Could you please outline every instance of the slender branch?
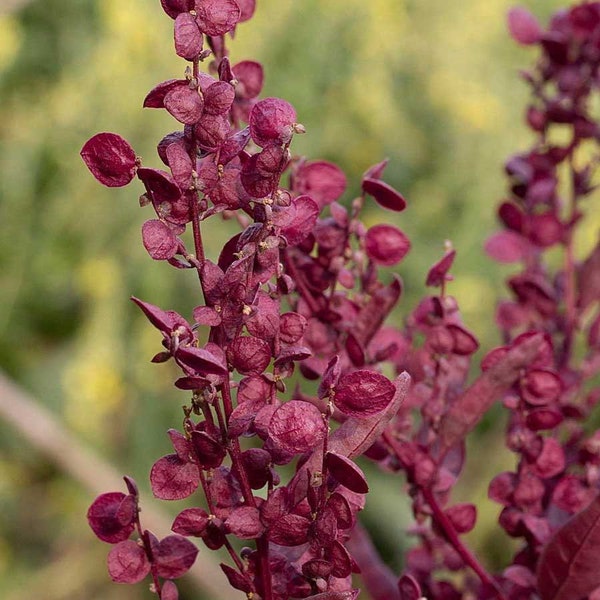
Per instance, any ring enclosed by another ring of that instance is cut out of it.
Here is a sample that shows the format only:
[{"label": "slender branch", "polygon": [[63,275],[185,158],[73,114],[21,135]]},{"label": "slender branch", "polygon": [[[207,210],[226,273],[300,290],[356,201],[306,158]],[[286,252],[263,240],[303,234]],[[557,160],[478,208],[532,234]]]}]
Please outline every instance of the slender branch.
[{"label": "slender branch", "polygon": [[453,547],[461,557],[465,563],[473,570],[484,584],[494,589],[498,598],[502,600],[508,600],[497,583],[459,537],[452,523],[438,504],[437,500],[431,489],[425,488],[419,488],[425,500],[432,510],[434,520],[443,532],[447,540]]}]

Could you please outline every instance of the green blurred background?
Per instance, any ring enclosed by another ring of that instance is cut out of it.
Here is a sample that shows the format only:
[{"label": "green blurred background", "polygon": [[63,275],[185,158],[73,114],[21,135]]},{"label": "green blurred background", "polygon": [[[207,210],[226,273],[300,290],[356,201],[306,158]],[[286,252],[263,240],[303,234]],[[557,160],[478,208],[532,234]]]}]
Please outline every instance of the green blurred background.
[{"label": "green blurred background", "polygon": [[[159,81],[182,75],[184,66],[172,51],[172,21],[161,11],[158,0],[0,0],[0,368],[62,421],[74,439],[147,487],[147,473],[154,459],[170,450],[165,429],[178,426],[184,395],[171,388],[169,366],[148,363],[161,339],[127,299],[132,293],[158,305],[188,313],[199,302],[194,277],[150,260],[140,242],[140,224],[150,215],[138,208],[139,184],[120,190],[103,189],[88,173],[78,155],[82,144],[97,131],[117,131],[129,140],[148,165],[159,166],[154,149],[157,140],[176,127],[166,113],[141,110],[142,97]],[[512,0],[259,0],[255,19],[240,26],[231,45],[232,61],[252,58],[263,62],[267,74],[264,95],[280,96],[293,103],[308,133],[294,141],[295,152],[338,162],[350,177],[346,202],[357,192],[362,171],[389,156],[385,179],[404,193],[410,208],[399,216],[373,207],[366,220],[393,220],[413,238],[413,250],[399,269],[407,287],[397,319],[401,319],[423,293],[426,269],[441,256],[444,241],[450,239],[459,251],[451,291],[458,297],[467,322],[488,347],[497,342],[491,322],[494,304],[507,272],[482,256],[481,245],[495,225],[495,206],[504,193],[503,160],[530,141],[521,121],[527,93],[516,71],[531,64],[536,53],[516,47],[506,34],[505,15]],[[94,539],[84,519],[93,494],[0,419],[0,597],[11,600],[41,598],[46,600],[150,598],[143,586],[127,587],[110,584],[104,562],[108,547]],[[485,499],[490,463],[509,466],[512,458],[498,446],[498,428],[491,427],[476,439],[478,460],[471,461],[458,497],[482,500],[481,522],[469,542],[484,552],[491,567],[501,565],[508,551],[495,541],[497,508]],[[398,569],[407,519],[401,481],[375,474],[365,518],[390,561]],[[563,3],[556,0],[530,0],[523,3],[544,20]],[[226,235],[213,225],[207,242],[209,255],[215,256]],[[580,239],[580,252],[594,243],[595,227],[590,226]],[[184,591],[184,598],[201,598],[190,583]]]}]

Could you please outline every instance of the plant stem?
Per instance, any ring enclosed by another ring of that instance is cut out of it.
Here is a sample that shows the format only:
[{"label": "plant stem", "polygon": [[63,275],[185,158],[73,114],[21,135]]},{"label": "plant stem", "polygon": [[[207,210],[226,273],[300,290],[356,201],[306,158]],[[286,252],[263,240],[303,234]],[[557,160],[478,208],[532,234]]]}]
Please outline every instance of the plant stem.
[{"label": "plant stem", "polygon": [[425,500],[432,510],[434,520],[444,533],[447,540],[454,548],[464,561],[477,575],[484,584],[494,589],[498,598],[502,600],[507,600],[499,586],[481,564],[474,555],[462,541],[456,531],[452,523],[439,505],[431,489],[427,488],[419,488]]}]

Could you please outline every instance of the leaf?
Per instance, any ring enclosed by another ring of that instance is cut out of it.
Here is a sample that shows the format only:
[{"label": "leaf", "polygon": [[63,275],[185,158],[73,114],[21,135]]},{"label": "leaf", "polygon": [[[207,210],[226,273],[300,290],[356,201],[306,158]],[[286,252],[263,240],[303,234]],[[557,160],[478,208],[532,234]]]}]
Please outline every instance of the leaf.
[{"label": "leaf", "polygon": [[161,577],[168,579],[174,579],[180,577],[188,571],[193,564],[198,553],[198,548],[191,542],[185,538],[178,535],[169,535],[160,541],[158,548],[154,550],[154,557],[156,564],[157,574]]},{"label": "leaf", "polygon": [[203,535],[209,522],[209,515],[201,508],[190,508],[182,510],[175,519],[172,526],[172,531],[175,533],[186,536],[194,536],[199,537]]},{"label": "leaf", "polygon": [[349,418],[329,437],[328,449],[349,458],[353,458],[362,454],[378,439],[383,431],[394,416],[407,395],[410,387],[411,379],[407,372],[402,372],[393,383],[395,387],[395,393],[391,401],[385,409],[381,412],[365,418]]},{"label": "leaf", "polygon": [[174,39],[176,52],[178,56],[191,61],[198,57],[202,50],[203,42],[203,38],[193,15],[188,12],[183,12],[176,16],[174,27]]},{"label": "leaf", "polygon": [[364,494],[368,493],[369,487],[363,472],[354,462],[342,455],[332,452],[327,452],[325,459],[325,463],[331,475],[342,485],[354,492],[360,494]]},{"label": "leaf", "polygon": [[330,162],[322,160],[304,162],[294,175],[294,189],[300,194],[305,194],[309,196],[317,203],[319,210],[340,198],[346,189],[347,185],[347,180],[343,171],[336,165]]},{"label": "leaf", "polygon": [[183,461],[175,454],[171,454],[163,457],[153,464],[150,475],[150,480],[153,493],[157,498],[165,500],[177,500],[185,498],[189,496],[196,491],[200,481],[198,468],[195,464]]},{"label": "leaf", "polygon": [[179,243],[177,238],[171,229],[163,222],[157,219],[153,219],[145,222],[142,227],[142,238],[143,244],[151,257],[155,260],[167,260],[171,258],[176,254],[179,247]]},{"label": "leaf", "polygon": [[111,577],[115,582],[120,583],[134,584],[144,579],[150,570],[150,564],[143,547],[139,546],[134,540],[127,540],[119,543],[112,548],[107,558],[108,570]]},{"label": "leaf", "polygon": [[201,31],[210,36],[221,36],[234,28],[241,16],[241,11],[238,3],[234,0],[196,0],[195,4],[195,8],[197,15],[197,21]]},{"label": "leaf", "polygon": [[453,404],[442,420],[439,433],[440,442],[443,450],[449,448],[461,440],[472,430],[498,397],[507,390],[519,379],[522,369],[531,364],[536,356],[543,339],[542,334],[537,334],[510,349],[494,364],[479,377]]},{"label": "leaf", "polygon": [[254,142],[261,147],[265,147],[271,144],[283,144],[287,143],[291,140],[293,133],[293,126],[296,120],[296,112],[292,105],[282,99],[270,97],[262,100],[255,104],[250,114],[250,134]]},{"label": "leaf", "polygon": [[390,185],[377,179],[371,178],[365,178],[362,182],[362,190],[373,197],[382,207],[398,212],[403,211],[406,207],[406,201],[402,195]]},{"label": "leaf", "polygon": [[102,494],[96,498],[90,507],[87,514],[88,523],[95,534],[100,540],[113,544],[126,540],[131,534],[135,527],[134,512],[122,510],[126,505],[127,499],[133,499],[131,495],[127,496],[121,492],[110,492]]},{"label": "leaf", "polygon": [[574,600],[584,597],[600,585],[600,554],[597,550],[600,546],[600,495],[598,495],[586,509],[576,515],[557,531],[543,550],[537,570],[538,590],[543,600]]},{"label": "leaf", "polygon": [[512,7],[508,13],[508,28],[514,40],[523,45],[532,45],[539,41],[542,33],[542,29],[537,20],[528,10],[522,7]]},{"label": "leaf", "polygon": [[365,250],[370,259],[379,264],[386,266],[394,265],[400,262],[410,250],[411,244],[407,236],[398,228],[392,225],[384,224],[379,224],[370,228],[367,232],[365,238]]},{"label": "leaf", "polygon": [[97,134],[85,143],[80,154],[88,169],[99,182],[108,187],[122,187],[131,182],[136,172],[136,156],[134,151],[127,141],[117,134],[104,132]]},{"label": "leaf", "polygon": [[269,435],[278,448],[295,454],[306,452],[315,448],[323,440],[327,433],[327,427],[318,408],[308,402],[293,400],[284,404],[275,411],[268,426]]},{"label": "leaf", "polygon": [[336,407],[345,414],[356,417],[364,417],[379,413],[384,410],[394,397],[395,389],[393,383],[381,374],[374,371],[360,370],[344,374],[336,385],[333,400]]}]

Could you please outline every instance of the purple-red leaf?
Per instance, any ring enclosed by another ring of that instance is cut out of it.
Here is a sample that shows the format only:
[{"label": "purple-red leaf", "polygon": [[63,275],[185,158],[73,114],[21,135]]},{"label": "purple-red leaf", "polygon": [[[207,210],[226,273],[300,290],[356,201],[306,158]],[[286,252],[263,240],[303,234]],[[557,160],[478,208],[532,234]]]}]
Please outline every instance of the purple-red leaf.
[{"label": "purple-red leaf", "polygon": [[204,348],[199,348],[192,346],[178,349],[177,360],[196,372],[201,375],[211,374],[224,375],[227,373],[227,367],[220,358]]},{"label": "purple-red leaf", "polygon": [[366,479],[361,469],[351,460],[342,455],[329,451],[325,457],[325,463],[330,473],[339,483],[356,493],[363,494],[368,493],[369,489]]},{"label": "purple-red leaf", "polygon": [[171,115],[180,122],[184,124],[194,124],[199,121],[202,115],[204,103],[203,99],[198,90],[192,89],[188,86],[177,86],[167,92],[164,98],[164,106]]},{"label": "purple-red leaf", "polygon": [[410,387],[411,379],[407,372],[402,372],[393,383],[395,390],[393,398],[386,408],[381,412],[368,417],[352,417],[346,420],[329,438],[328,449],[350,458],[361,455],[377,440],[390,421],[396,414],[401,404],[407,396]]},{"label": "purple-red leaf", "polygon": [[221,36],[234,28],[241,16],[241,11],[238,3],[234,0],[196,0],[195,4],[195,8],[197,16],[197,21],[201,31],[210,36]]},{"label": "purple-red leaf", "polygon": [[175,533],[186,536],[194,536],[199,537],[203,535],[209,521],[209,516],[202,508],[191,508],[182,510],[175,519],[172,526],[172,531]]},{"label": "purple-red leaf", "polygon": [[477,514],[477,510],[474,504],[466,503],[461,503],[448,508],[445,512],[447,516],[453,525],[458,534],[463,534],[472,530],[475,525]]},{"label": "purple-red leaf", "polygon": [[163,457],[153,464],[150,475],[150,480],[153,493],[157,498],[165,500],[177,500],[185,498],[195,492],[199,484],[200,479],[198,467],[193,463],[183,461],[175,454],[171,454]]},{"label": "purple-red leaf", "polygon": [[259,374],[263,372],[269,364],[271,357],[271,351],[268,343],[261,339],[253,336],[239,336],[233,340],[229,347],[228,354],[230,360],[233,366],[241,373],[246,375]]},{"label": "purple-red leaf", "polygon": [[137,166],[135,152],[128,142],[116,133],[98,133],[85,143],[80,153],[82,158],[90,171],[99,182],[108,187],[121,187],[129,184],[135,175]]},{"label": "purple-red leaf", "polygon": [[452,265],[456,255],[456,251],[453,249],[447,252],[446,252],[444,256],[430,268],[426,280],[426,286],[439,287],[446,281],[450,280],[451,277],[448,272]]},{"label": "purple-red leaf", "polygon": [[273,144],[286,144],[291,140],[293,133],[293,126],[296,121],[296,113],[292,105],[282,99],[270,97],[259,101],[253,108],[250,114],[250,134],[254,142],[259,146],[264,147]]},{"label": "purple-red leaf", "polygon": [[417,581],[412,576],[408,574],[403,574],[398,581],[398,588],[400,595],[400,600],[419,600],[422,596],[420,587]]},{"label": "purple-red leaf", "polygon": [[290,246],[296,245],[303,241],[312,231],[317,221],[320,209],[316,202],[310,197],[306,195],[302,195],[294,199],[288,210],[293,210],[294,214],[293,219],[283,228],[281,233],[286,239]]},{"label": "purple-red leaf", "polygon": [[235,88],[236,97],[246,99],[251,99],[257,97],[262,89],[264,78],[264,71],[262,65],[255,61],[242,61],[233,66],[233,70],[235,77],[238,82]]},{"label": "purple-red leaf", "polygon": [[174,579],[180,577],[188,571],[193,564],[198,553],[197,547],[190,541],[178,535],[170,535],[161,540],[154,552],[154,558],[156,562],[157,572],[159,576],[167,579]]},{"label": "purple-red leaf", "polygon": [[90,527],[99,539],[106,542],[114,544],[126,540],[130,536],[134,529],[135,525],[135,513],[131,511],[124,511],[123,508],[127,498],[132,498],[132,496],[127,496],[121,492],[110,492],[102,494],[96,498],[88,510],[87,516]]},{"label": "purple-red leaf", "polygon": [[230,533],[241,539],[255,539],[261,536],[264,531],[264,526],[260,519],[260,514],[257,508],[249,506],[240,506],[231,512],[225,521],[225,526]]},{"label": "purple-red leaf", "polygon": [[296,546],[305,543],[308,537],[308,531],[312,521],[300,515],[292,514],[285,514],[272,525],[268,533],[270,541],[281,546]]},{"label": "purple-red leaf", "polygon": [[345,190],[347,185],[347,180],[343,171],[336,165],[330,162],[322,160],[304,162],[294,175],[294,188],[298,193],[310,196],[318,205],[319,210],[335,201],[341,197]]},{"label": "purple-red leaf", "polygon": [[538,352],[543,339],[541,335],[536,335],[515,346],[507,352],[494,364],[489,368],[455,401],[442,420],[439,433],[444,448],[449,448],[462,439],[471,431],[499,396],[516,382],[520,376],[523,368],[532,363]]},{"label": "purple-red leaf", "polygon": [[375,263],[387,266],[395,265],[401,261],[410,250],[411,244],[407,236],[398,228],[392,225],[384,224],[379,224],[370,228],[367,232],[365,238],[365,249],[367,254]]},{"label": "purple-red leaf", "polygon": [[537,43],[540,39],[542,32],[541,26],[537,20],[526,8],[516,6],[510,9],[508,13],[508,28],[514,40],[523,45],[531,45]]},{"label": "purple-red leaf", "polygon": [[208,87],[204,94],[204,109],[206,113],[213,115],[220,115],[229,111],[234,100],[235,92],[232,85],[224,81],[218,81]]},{"label": "purple-red leaf", "polygon": [[527,239],[517,233],[510,231],[503,231],[494,234],[487,239],[484,246],[486,253],[492,258],[498,262],[503,263],[511,263],[518,262],[525,259],[530,252],[531,246]]},{"label": "purple-red leaf", "polygon": [[597,550],[600,546],[600,496],[596,496],[595,500],[584,510],[576,515],[555,533],[544,549],[538,565],[537,574],[538,590],[543,600],[574,600],[584,597],[600,585],[600,554]]},{"label": "purple-red leaf", "polygon": [[110,575],[113,580],[118,583],[122,583],[133,584],[143,580],[150,570],[150,563],[143,548],[132,540],[127,540],[119,543],[111,549],[107,559],[108,569]]},{"label": "purple-red leaf", "polygon": [[179,594],[178,589],[175,583],[171,580],[167,580],[163,582],[161,589],[161,593],[160,600],[179,600]]},{"label": "purple-red leaf", "polygon": [[188,86],[187,81],[172,79],[160,83],[151,90],[146,96],[143,102],[143,108],[164,108],[164,100],[167,93],[176,87],[184,87]]},{"label": "purple-red leaf", "polygon": [[167,260],[173,257],[177,252],[179,245],[178,239],[170,228],[162,221],[155,219],[144,222],[142,229],[142,236],[143,244],[151,257],[156,260]]},{"label": "purple-red leaf", "polygon": [[203,44],[203,38],[196,21],[193,15],[188,12],[183,12],[176,16],[174,27],[174,42],[177,55],[190,61],[196,59],[202,50]]},{"label": "purple-red leaf", "polygon": [[383,411],[389,404],[394,396],[395,390],[394,384],[381,374],[373,371],[361,370],[342,375],[335,389],[334,403],[339,410],[348,415],[358,417],[366,417]]},{"label": "purple-red leaf", "polygon": [[398,212],[403,211],[406,207],[406,202],[403,196],[391,186],[386,183],[374,178],[365,178],[362,182],[362,190],[373,197],[382,207]]},{"label": "purple-red leaf", "polygon": [[323,440],[327,433],[327,427],[318,408],[308,402],[292,400],[284,404],[276,410],[271,419],[268,429],[269,435],[277,447],[294,454],[303,453],[313,449]]}]

